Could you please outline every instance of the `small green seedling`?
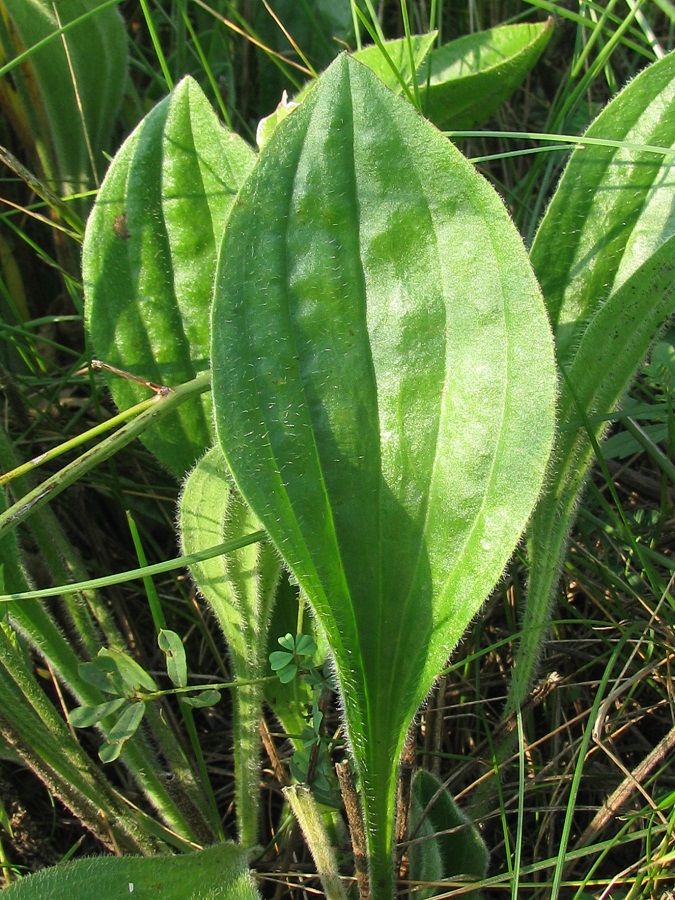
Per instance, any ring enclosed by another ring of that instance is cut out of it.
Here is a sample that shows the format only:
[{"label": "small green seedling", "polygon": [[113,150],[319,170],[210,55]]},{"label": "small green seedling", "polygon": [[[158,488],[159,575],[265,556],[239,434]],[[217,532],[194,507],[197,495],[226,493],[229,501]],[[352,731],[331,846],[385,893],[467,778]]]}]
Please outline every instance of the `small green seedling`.
[{"label": "small green seedling", "polygon": [[[207,685],[192,688],[193,694],[184,695],[183,691],[187,686],[187,662],[183,642],[175,631],[161,629],[158,636],[158,644],[165,657],[168,676],[175,689],[160,691],[156,682],[132,657],[121,651],[102,649],[92,662],[80,664],[79,672],[82,679],[105,694],[116,695],[114,699],[92,706],[83,705],[71,711],[69,715],[70,724],[77,729],[99,725],[107,736],[99,751],[99,758],[106,763],[112,762],[119,757],[125,744],[136,732],[143,720],[148,703],[168,694],[177,693],[182,702],[193,708],[209,707],[216,704],[221,698],[220,690]],[[118,716],[112,724],[107,719],[119,712]]]}]

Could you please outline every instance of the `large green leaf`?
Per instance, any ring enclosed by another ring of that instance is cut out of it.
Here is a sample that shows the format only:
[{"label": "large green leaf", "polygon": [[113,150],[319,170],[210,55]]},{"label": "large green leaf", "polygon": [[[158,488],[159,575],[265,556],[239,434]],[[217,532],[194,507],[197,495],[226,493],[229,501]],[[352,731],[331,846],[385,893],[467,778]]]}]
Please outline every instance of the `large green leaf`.
[{"label": "large green leaf", "polygon": [[[281,568],[281,560],[268,541],[262,540],[244,547],[237,551],[192,565],[191,569],[198,587],[212,609],[228,643],[232,668],[237,678],[253,682],[270,674],[267,657],[269,623]],[[228,540],[258,531],[261,525],[233,487],[221,449],[217,447],[209,451],[197,464],[187,479],[180,499],[179,524],[183,550],[187,554],[200,552]],[[263,686],[255,683],[240,686],[233,693],[233,724],[236,808],[240,842],[251,847],[258,839],[259,779],[259,760],[260,754],[259,727],[262,712]]]},{"label": "large green leaf", "polygon": [[423,67],[419,75],[423,113],[440,128],[466,129],[484,121],[518,88],[539,59],[553,32],[553,21],[550,17],[546,22],[504,25],[463,37],[431,52],[428,61],[428,86],[427,82],[427,66]]},{"label": "large green leaf", "polygon": [[11,59],[39,42],[80,17],[85,18],[31,53],[22,65],[13,69],[12,78],[21,98],[25,120],[14,118],[17,110],[9,101],[12,93],[8,84],[0,94],[9,103],[5,110],[21,133],[27,126],[30,130],[29,138],[36,143],[46,175],[59,181],[61,191],[70,192],[91,190],[97,183],[97,176],[106,168],[105,152],[112,152],[111,138],[125,83],[127,60],[126,32],[117,10],[99,0],[0,0],[0,38],[7,57]]},{"label": "large green leaf", "polygon": [[[530,257],[541,282],[555,332],[557,359],[564,374],[561,385],[559,428],[554,455],[555,465],[529,528],[530,582],[517,668],[520,676],[508,708],[514,707],[529,688],[545,632],[581,490],[594,457],[593,441],[601,441],[609,414],[616,409],[656,337],[675,309],[675,76],[675,53],[649,67],[613,100],[585,133],[589,139],[625,143],[623,147],[586,144],[573,154],[535,238]],[[672,149],[670,155],[638,149],[645,145]]]},{"label": "large green leaf", "polygon": [[[255,160],[253,151],[244,141],[221,126],[200,87],[188,77],[146,117],[121,148],[110,167],[87,225],[83,254],[83,271],[87,322],[98,357],[147,381],[168,385],[181,383],[208,369],[209,311],[217,245],[238,188]],[[186,403],[175,416],[144,436],[145,443],[169,469],[181,478],[213,441],[209,395]],[[123,409],[148,396],[148,389],[130,380],[112,376],[107,379],[116,404]]]},{"label": "large green leaf", "polygon": [[437,131],[360,64],[343,55],[331,66],[305,100],[277,129],[240,193],[223,240],[216,281],[212,323],[213,392],[218,437],[238,487],[284,557],[314,609],[332,649],[343,698],[347,730],[362,786],[373,883],[378,898],[391,894],[395,780],[400,752],[409,723],[445,660],[504,569],[538,495],[553,434],[555,380],[552,343],[543,302],[520,239],[496,193]]},{"label": "large green leaf", "polygon": [[127,896],[144,900],[214,900],[225,897],[229,900],[261,900],[247,867],[248,852],[229,842],[213,846],[200,852],[182,855],[144,858],[134,857],[103,857],[84,859],[50,868],[24,878],[10,886],[4,893],[8,900],[70,900],[74,897],[95,897],[99,900],[117,900]]},{"label": "large green leaf", "polygon": [[[622,142],[624,146],[583,145],[574,151],[532,245],[531,258],[543,289],[556,337],[556,353],[561,364],[567,365],[575,358],[577,346],[590,321],[651,255],[675,233],[675,169],[674,162],[675,128],[675,53],[647,68],[605,108],[583,136],[596,141]],[[665,153],[639,149],[645,145],[664,148]]]}]

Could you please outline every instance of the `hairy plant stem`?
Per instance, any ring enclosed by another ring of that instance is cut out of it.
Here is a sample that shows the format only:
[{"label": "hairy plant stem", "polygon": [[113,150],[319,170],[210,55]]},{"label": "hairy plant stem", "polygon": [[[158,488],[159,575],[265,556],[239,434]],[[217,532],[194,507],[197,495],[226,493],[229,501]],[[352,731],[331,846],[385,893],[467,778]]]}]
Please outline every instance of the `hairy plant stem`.
[{"label": "hairy plant stem", "polygon": [[282,789],[300,826],[313,858],[326,895],[327,900],[348,900],[340,878],[334,852],[321,814],[309,787],[305,785],[294,785]]},{"label": "hairy plant stem", "polygon": [[233,734],[235,738],[234,754],[235,778],[235,806],[239,843],[245,847],[254,847],[259,840],[260,776],[260,749],[259,726],[261,715],[263,694],[262,685],[258,684],[241,685],[233,699]]},{"label": "hairy plant stem", "polygon": [[360,900],[371,900],[368,872],[367,849],[362,814],[348,758],[335,766],[349,828],[354,858],[354,863],[357,886]]}]

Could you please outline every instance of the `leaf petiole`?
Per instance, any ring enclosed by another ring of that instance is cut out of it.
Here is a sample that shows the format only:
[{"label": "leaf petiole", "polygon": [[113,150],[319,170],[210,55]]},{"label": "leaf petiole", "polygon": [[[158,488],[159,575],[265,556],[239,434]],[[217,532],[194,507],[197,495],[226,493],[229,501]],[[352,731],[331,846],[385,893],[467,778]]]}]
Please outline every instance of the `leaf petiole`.
[{"label": "leaf petiole", "polygon": [[211,690],[234,690],[242,687],[267,683],[277,680],[277,675],[273,675],[252,679],[237,679],[233,681],[221,683],[211,683],[204,685],[189,685],[182,687],[175,687],[161,690],[144,692],[137,694],[135,699],[149,702],[164,696],[176,695]]}]

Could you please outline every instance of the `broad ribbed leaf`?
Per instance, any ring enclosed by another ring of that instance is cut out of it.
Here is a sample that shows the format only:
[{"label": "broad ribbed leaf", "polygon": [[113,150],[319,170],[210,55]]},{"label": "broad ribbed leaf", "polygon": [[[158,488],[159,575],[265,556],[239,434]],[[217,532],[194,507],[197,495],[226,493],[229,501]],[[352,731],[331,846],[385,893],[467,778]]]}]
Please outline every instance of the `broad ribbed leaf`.
[{"label": "broad ribbed leaf", "polygon": [[521,241],[497,195],[458,152],[404,100],[394,97],[367,68],[343,55],[325,73],[305,101],[279,126],[239,195],[223,240],[216,283],[212,325],[213,392],[218,436],[237,485],[285,559],[313,607],[334,653],[351,747],[361,779],[374,887],[381,898],[391,892],[394,791],[399,754],[409,723],[447,657],[502,572],[538,495],[553,434],[555,380],[551,337],[542,300]]},{"label": "broad ribbed leaf", "polygon": [[[127,46],[124,26],[117,10],[109,6],[101,10],[102,0],[1,0],[0,8],[7,30],[0,25],[0,38],[10,59],[29,49],[65,25],[89,13],[94,13],[32,53],[24,64],[13,71],[12,77],[22,99],[26,125],[31,129],[30,139],[36,142],[46,174],[61,181],[60,190],[70,192],[92,190],[105,166],[105,152],[111,152],[111,138],[116,117],[123,94],[127,63]],[[19,130],[25,125],[22,118],[15,119],[10,105],[6,112]]]},{"label": "broad ribbed leaf", "polygon": [[[146,117],[121,148],[109,170],[87,225],[83,254],[83,269],[87,322],[98,358],[145,380],[164,385],[177,385],[208,369],[209,310],[216,259],[216,248],[236,192],[255,160],[254,152],[244,141],[221,126],[198,84],[188,77]],[[210,398],[205,395],[186,404],[159,428],[147,432],[143,440],[156,456],[180,478],[212,442]],[[148,389],[132,381],[111,375],[107,380],[117,405],[122,409],[148,397]]]},{"label": "broad ribbed leaf", "polygon": [[[267,541],[259,541],[231,553],[192,564],[191,570],[199,589],[211,606],[230,648],[237,673],[240,677],[257,677],[260,664],[267,667],[267,627],[281,568],[279,556]],[[248,535],[260,530],[261,524],[242,500],[233,486],[220,446],[210,450],[193,469],[185,483],[179,505],[179,527],[184,554],[198,553],[229,540]]]},{"label": "broad ribbed leaf", "polygon": [[486,120],[520,85],[539,59],[553,32],[553,21],[550,17],[545,23],[504,25],[458,39],[432,52],[429,58],[429,85],[426,84],[426,65],[422,69],[419,76],[423,112],[440,128],[468,129]]},{"label": "broad ribbed leaf", "polygon": [[[530,256],[543,289],[555,333],[557,355],[561,364],[570,364],[590,319],[607,303],[620,287],[675,231],[675,169],[672,149],[675,143],[675,53],[648,68],[614,99],[587,130],[586,138],[624,142],[624,148],[585,145],[574,151],[533,243]],[[670,154],[639,150],[643,145],[671,149]]]},{"label": "broad ribbed leaf", "polygon": [[[255,680],[270,674],[267,659],[268,628],[281,568],[279,556],[267,541],[259,541],[234,552],[191,565],[191,570],[199,589],[211,607],[227,641],[233,671],[238,679]],[[187,554],[203,551],[231,539],[241,537],[260,530],[260,523],[243,501],[233,486],[220,447],[211,450],[200,460],[187,479],[180,499],[179,524],[183,550]],[[239,836],[242,843],[252,846],[257,840],[259,797],[259,725],[262,712],[263,688],[261,684],[250,684],[233,691],[235,783]]]},{"label": "broad ribbed leaf", "polygon": [[83,859],[49,868],[20,880],[5,890],[7,900],[36,900],[43,897],[52,900],[70,900],[75,897],[95,897],[99,900],[118,900],[123,897],[137,897],[143,900],[155,897],[165,900],[215,900],[222,897],[231,900],[260,900],[260,896],[247,869],[248,852],[229,842],[216,845],[200,852],[174,856],[136,857],[103,857]]},{"label": "broad ribbed leaf", "polygon": [[[555,467],[529,528],[530,584],[518,662],[520,692],[528,690],[546,628],[579,496],[595,454],[584,419],[593,420],[592,435],[597,442],[603,437],[609,415],[617,408],[652,344],[675,308],[675,53],[646,69],[609,104],[585,134],[588,138],[624,142],[625,147],[585,145],[574,152],[536,236],[530,255],[541,283],[554,328],[558,362],[565,375],[561,385],[559,428],[554,455]],[[670,148],[670,155],[638,149],[642,145]],[[509,707],[519,703],[514,693]]]}]

